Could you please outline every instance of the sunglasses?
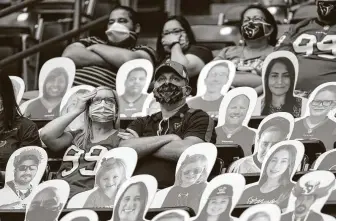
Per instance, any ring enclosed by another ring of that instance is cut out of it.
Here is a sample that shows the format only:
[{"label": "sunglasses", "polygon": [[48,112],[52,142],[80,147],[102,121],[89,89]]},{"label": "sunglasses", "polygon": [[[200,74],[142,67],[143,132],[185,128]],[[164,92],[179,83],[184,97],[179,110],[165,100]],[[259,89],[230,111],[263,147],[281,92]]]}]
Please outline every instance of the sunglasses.
[{"label": "sunglasses", "polygon": [[28,168],[30,171],[37,170],[37,165],[32,165],[28,166],[24,165],[20,165],[18,168],[18,170],[22,172],[22,171],[26,171]]}]

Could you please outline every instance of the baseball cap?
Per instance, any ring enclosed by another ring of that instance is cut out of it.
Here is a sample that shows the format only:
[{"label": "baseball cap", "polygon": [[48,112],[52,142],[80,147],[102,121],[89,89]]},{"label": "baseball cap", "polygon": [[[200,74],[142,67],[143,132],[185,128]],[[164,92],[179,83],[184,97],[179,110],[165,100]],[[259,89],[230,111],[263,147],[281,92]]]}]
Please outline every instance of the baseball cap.
[{"label": "baseball cap", "polygon": [[189,82],[189,79],[186,68],[181,64],[177,62],[173,61],[166,61],[166,62],[162,64],[156,69],[154,79],[156,80],[165,70],[168,71],[172,71],[188,82]]}]

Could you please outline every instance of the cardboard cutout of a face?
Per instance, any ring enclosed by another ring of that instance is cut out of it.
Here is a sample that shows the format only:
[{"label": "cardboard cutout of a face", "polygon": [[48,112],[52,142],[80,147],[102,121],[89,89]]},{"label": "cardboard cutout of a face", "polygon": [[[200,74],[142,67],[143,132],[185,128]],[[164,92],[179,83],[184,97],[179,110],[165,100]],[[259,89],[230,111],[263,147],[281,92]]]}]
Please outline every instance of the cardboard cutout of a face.
[{"label": "cardboard cutout of a face", "polygon": [[242,213],[239,219],[241,221],[280,221],[281,212],[278,206],[273,204],[262,204],[258,205],[255,205],[248,208]]},{"label": "cardboard cutout of a face", "polygon": [[302,219],[306,221],[315,221],[320,220],[325,221],[326,214],[325,216],[320,212],[321,210],[335,186],[335,178],[334,174],[328,171],[314,171],[306,174],[301,177],[296,184],[292,191],[291,195],[289,199],[287,211],[281,215],[281,221],[288,221],[294,219]]},{"label": "cardboard cutout of a face", "polygon": [[289,139],[293,131],[294,125],[294,119],[292,115],[288,113],[284,112],[280,112],[269,115],[263,119],[258,128],[255,139],[254,150],[253,155],[246,157],[234,162],[234,163],[229,169],[230,172],[241,173],[260,173],[262,163],[268,151],[271,147],[279,142]]},{"label": "cardboard cutout of a face", "polygon": [[67,201],[69,194],[70,189],[69,185],[66,181],[62,180],[50,180],[40,184],[32,194],[31,200],[28,204],[26,208],[26,212],[25,221],[53,221],[57,220],[65,205]]},{"label": "cardboard cutout of a face", "polygon": [[135,150],[131,148],[125,147],[119,147],[111,150],[104,154],[102,158],[98,163],[98,167],[96,171],[95,180],[95,187],[91,190],[80,193],[71,198],[66,208],[112,208],[118,190],[123,183],[132,176],[137,163],[137,154]]},{"label": "cardboard cutout of a face", "polygon": [[80,210],[76,210],[69,213],[64,216],[60,221],[99,221],[99,218],[96,212],[92,210],[86,209],[82,209]]},{"label": "cardboard cutout of a face", "polygon": [[302,118],[296,119],[294,130],[291,139],[303,139],[307,140],[313,139],[317,139],[322,141],[326,149],[329,150],[333,149],[334,142],[336,141],[336,122],[328,116],[336,109],[336,82],[330,82],[321,85],[316,88],[310,95],[307,103],[306,112]]},{"label": "cardboard cutout of a face", "polygon": [[17,150],[12,154],[7,163],[5,179],[5,184],[4,188],[0,190],[0,209],[24,209],[27,203],[27,200],[32,193],[37,187],[41,180],[46,169],[48,159],[47,154],[45,150],[39,147],[35,146],[31,146],[27,147],[23,147]]},{"label": "cardboard cutout of a face", "polygon": [[22,99],[25,89],[25,85],[23,79],[19,77],[15,76],[9,76],[10,79],[13,85],[14,92],[16,99],[17,104],[19,105]]},{"label": "cardboard cutout of a face", "polygon": [[161,111],[161,107],[159,101],[158,103],[154,97],[153,93],[150,93],[144,103],[142,111],[142,116],[151,116],[153,114],[157,113]]},{"label": "cardboard cutout of a face", "polygon": [[[266,116],[273,113],[280,112],[287,112],[291,114],[295,117],[299,117],[303,115],[302,106],[302,99],[299,97],[294,95],[294,91],[296,87],[297,80],[299,68],[298,60],[296,56],[292,52],[286,51],[277,51],[268,55],[264,61],[262,71],[262,83],[264,92],[262,97],[258,101],[254,112],[255,114],[258,113],[262,116]],[[281,97],[285,98],[283,106],[276,107],[272,105],[274,99],[278,99]]]},{"label": "cardboard cutout of a face", "polygon": [[169,207],[186,206],[192,208],[196,212],[198,211],[200,200],[203,192],[208,184],[207,179],[214,165],[216,159],[217,153],[216,146],[210,143],[199,143],[191,146],[183,152],[179,159],[177,163],[175,181],[174,185],[158,192],[154,201],[153,207]]},{"label": "cardboard cutout of a face", "polygon": [[[92,92],[95,88],[91,86],[85,85],[79,85],[81,86],[76,86],[67,91],[63,98],[61,102],[60,109],[60,116],[62,116],[72,111],[73,111],[77,104],[79,96],[82,96],[87,93]],[[69,130],[74,131],[75,131],[82,128],[84,124],[84,113],[83,113],[77,117],[68,127]]]},{"label": "cardboard cutout of a face", "polygon": [[28,101],[23,104],[21,109],[24,115],[25,116],[31,119],[51,120],[59,116],[60,104],[62,99],[65,94],[72,86],[74,79],[76,68],[74,63],[71,59],[63,57],[57,57],[49,60],[42,66],[39,77],[39,97]]},{"label": "cardboard cutout of a face", "polygon": [[210,181],[208,185],[203,194],[200,202],[199,211],[195,219],[191,219],[197,221],[212,220],[217,221],[230,220],[234,220],[234,217],[231,216],[231,212],[235,207],[245,187],[245,179],[242,175],[238,174],[223,174],[216,177]]},{"label": "cardboard cutout of a face", "polygon": [[144,102],[148,95],[147,91],[152,79],[153,71],[153,66],[151,62],[145,59],[136,59],[125,63],[119,68],[116,79],[116,90],[119,97],[120,104],[120,108],[121,116],[130,117],[134,114],[142,111]]},{"label": "cardboard cutout of a face", "polygon": [[239,144],[244,151],[245,156],[251,155],[251,148],[254,143],[256,132],[256,130],[247,126],[252,114],[256,104],[257,96],[256,92],[254,89],[247,87],[241,87],[230,90],[224,97],[221,103],[219,111],[218,124],[216,128],[217,138],[216,144]]},{"label": "cardboard cutout of a face", "polygon": [[239,204],[246,204],[250,205],[268,203],[278,205],[281,209],[285,209],[287,206],[288,200],[295,183],[292,179],[303,158],[304,152],[304,145],[298,141],[291,140],[289,141],[283,141],[276,144],[268,151],[266,156],[264,159],[261,170],[260,178],[258,182],[247,185],[245,190],[241,197]]},{"label": "cardboard cutout of a face", "polygon": [[145,221],[145,216],[151,204],[157,190],[158,183],[154,177],[149,175],[138,175],[132,177],[124,183],[122,185],[118,191],[115,200],[114,204],[114,208],[112,217],[112,221]]},{"label": "cardboard cutout of a face", "polygon": [[166,211],[160,213],[154,217],[151,221],[189,221],[190,216],[189,215],[186,211],[177,209],[174,209]]},{"label": "cardboard cutout of a face", "polygon": [[223,96],[226,94],[230,87],[234,78],[235,72],[235,65],[230,61],[224,60],[218,61],[213,61],[209,63],[202,69],[198,78],[197,93],[195,97],[188,99],[188,105],[192,108],[199,109],[203,110],[213,117],[218,117],[219,109]]}]

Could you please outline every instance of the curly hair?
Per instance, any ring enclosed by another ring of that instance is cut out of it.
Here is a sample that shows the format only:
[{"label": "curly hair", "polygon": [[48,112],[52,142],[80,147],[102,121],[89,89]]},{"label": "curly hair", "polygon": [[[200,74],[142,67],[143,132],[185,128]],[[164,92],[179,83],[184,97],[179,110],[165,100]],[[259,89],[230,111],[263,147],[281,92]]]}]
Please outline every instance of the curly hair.
[{"label": "curly hair", "polygon": [[42,157],[39,151],[34,149],[30,150],[22,151],[19,155],[15,156],[13,164],[14,168],[16,168],[21,165],[21,163],[27,160],[31,160],[35,162],[37,166],[38,165],[39,165],[41,161]]}]

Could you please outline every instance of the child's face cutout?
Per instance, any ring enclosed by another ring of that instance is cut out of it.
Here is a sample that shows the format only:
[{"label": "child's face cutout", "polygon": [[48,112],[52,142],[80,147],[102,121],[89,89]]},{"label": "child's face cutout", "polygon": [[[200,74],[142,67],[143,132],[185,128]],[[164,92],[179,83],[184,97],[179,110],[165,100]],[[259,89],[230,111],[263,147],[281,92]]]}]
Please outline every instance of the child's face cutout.
[{"label": "child's face cutout", "polygon": [[225,196],[221,195],[217,195],[219,196],[215,196],[211,197],[207,206],[207,211],[208,215],[213,216],[218,216],[224,212],[225,212],[229,203],[229,198]]},{"label": "child's face cutout", "polygon": [[120,184],[121,184],[123,174],[121,170],[116,168],[114,168],[110,170],[105,172],[100,178],[99,180],[99,184],[100,188],[102,188],[105,193],[108,193],[115,192]]},{"label": "child's face cutout", "polygon": [[195,184],[198,180],[202,174],[205,168],[205,166],[202,162],[198,161],[199,162],[195,162],[188,164],[182,168],[182,182],[183,186],[189,186]]}]

